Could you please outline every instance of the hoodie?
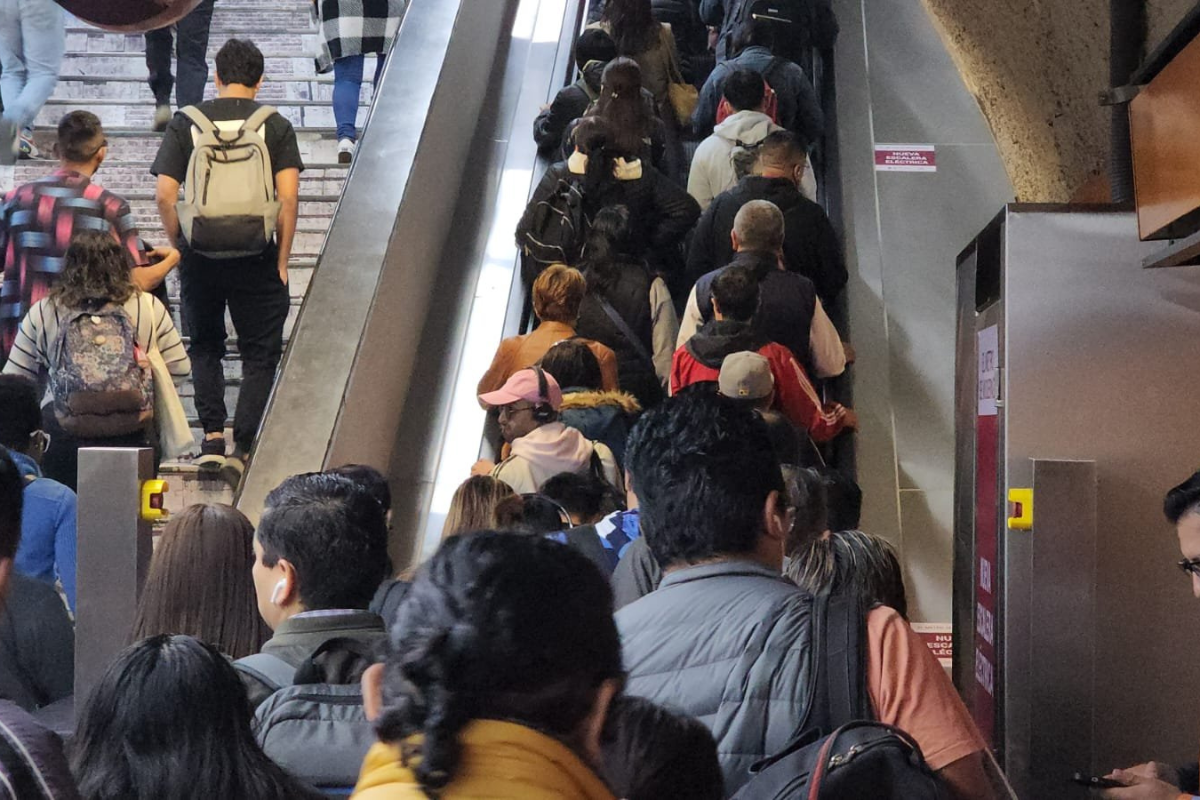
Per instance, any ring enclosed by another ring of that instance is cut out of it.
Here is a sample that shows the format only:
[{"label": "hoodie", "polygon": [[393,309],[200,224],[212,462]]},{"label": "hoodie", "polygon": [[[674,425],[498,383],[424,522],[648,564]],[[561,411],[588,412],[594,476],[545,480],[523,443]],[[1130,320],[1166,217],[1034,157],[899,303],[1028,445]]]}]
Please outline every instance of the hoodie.
[{"label": "hoodie", "polygon": [[715,388],[724,358],[731,353],[743,351],[757,352],[768,359],[775,384],[775,397],[772,408],[778,410],[800,429],[807,431],[815,442],[829,441],[846,427],[846,409],[837,403],[823,404],[805,370],[785,346],[770,341],[751,324],[732,320],[713,320],[702,327],[674,356],[671,377],[671,394],[677,394],[686,387],[701,383],[713,383]]},{"label": "hoodie", "polygon": [[588,439],[605,443],[613,453],[618,466],[623,466],[625,445],[629,431],[641,412],[641,407],[633,395],[623,392],[609,392],[595,391],[583,388],[569,388],[564,390],[560,419],[564,424],[579,431]]},{"label": "hoodie", "polygon": [[552,422],[541,426],[512,442],[511,455],[494,468],[492,476],[508,484],[516,493],[535,493],[548,478],[565,472],[580,474],[590,471],[593,451],[598,455],[606,480],[619,490],[623,490],[623,483],[613,452],[603,443],[591,441],[576,429],[568,427],[561,422]]},{"label": "hoodie", "polygon": [[[743,110],[733,114],[715,126],[713,133],[701,142],[694,155],[688,180],[687,191],[704,210],[718,194],[734,187],[739,177],[734,165],[734,149],[739,145],[756,145],[771,133],[783,129],[762,112],[751,110]],[[754,151],[745,150],[749,155]]]},{"label": "hoodie", "polygon": [[[458,736],[462,753],[452,780],[437,796],[447,800],[616,800],[600,778],[577,756],[563,744],[530,728],[504,721],[476,720],[467,724]],[[377,742],[368,753],[353,797],[359,800],[424,800],[427,796],[420,787],[412,770],[401,762],[399,747]]]}]

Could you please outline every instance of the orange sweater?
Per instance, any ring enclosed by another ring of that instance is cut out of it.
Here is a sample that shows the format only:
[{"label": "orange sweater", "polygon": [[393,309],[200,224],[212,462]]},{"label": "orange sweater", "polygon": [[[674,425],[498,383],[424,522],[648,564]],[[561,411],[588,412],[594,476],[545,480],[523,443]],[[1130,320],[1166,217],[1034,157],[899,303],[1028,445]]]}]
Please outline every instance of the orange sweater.
[{"label": "orange sweater", "polygon": [[[500,343],[491,365],[479,382],[477,389],[477,395],[500,389],[510,376],[519,370],[532,366],[557,342],[576,336],[574,328],[566,323],[546,321],[539,324],[535,330],[528,334],[507,338]],[[588,340],[587,345],[600,363],[603,391],[619,391],[617,361],[614,353],[608,346]]]}]

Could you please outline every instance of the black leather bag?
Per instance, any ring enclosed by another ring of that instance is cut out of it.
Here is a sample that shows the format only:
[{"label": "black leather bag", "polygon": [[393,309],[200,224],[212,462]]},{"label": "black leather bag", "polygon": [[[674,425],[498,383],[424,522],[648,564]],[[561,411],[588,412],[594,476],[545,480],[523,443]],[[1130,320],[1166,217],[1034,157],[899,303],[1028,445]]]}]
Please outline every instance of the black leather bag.
[{"label": "black leather bag", "polygon": [[928,767],[917,743],[905,731],[873,720],[865,679],[865,620],[857,603],[849,597],[822,597],[816,599],[814,641],[818,643],[816,689],[806,731],[778,753],[752,766],[753,777],[732,800],[943,800],[949,797],[941,782]]}]

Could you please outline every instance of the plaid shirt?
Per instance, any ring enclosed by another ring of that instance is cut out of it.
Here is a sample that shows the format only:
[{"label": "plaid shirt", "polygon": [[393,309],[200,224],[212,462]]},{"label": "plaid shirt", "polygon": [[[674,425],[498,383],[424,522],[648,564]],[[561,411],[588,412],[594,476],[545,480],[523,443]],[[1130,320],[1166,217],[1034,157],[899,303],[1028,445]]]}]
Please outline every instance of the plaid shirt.
[{"label": "plaid shirt", "polygon": [[5,357],[12,346],[21,318],[35,303],[46,295],[62,268],[64,254],[75,233],[90,230],[110,231],[129,253],[132,265],[145,265],[147,259],[128,203],[76,171],[60,169],[50,175],[15,188],[0,203],[0,251],[3,261],[3,276],[0,282],[0,350]]}]

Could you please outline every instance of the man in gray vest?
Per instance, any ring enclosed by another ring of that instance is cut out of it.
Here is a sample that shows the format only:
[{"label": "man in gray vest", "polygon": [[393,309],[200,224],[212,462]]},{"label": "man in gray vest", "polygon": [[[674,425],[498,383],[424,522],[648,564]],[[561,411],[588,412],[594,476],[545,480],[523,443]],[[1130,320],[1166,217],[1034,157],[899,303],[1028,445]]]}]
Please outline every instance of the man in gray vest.
[{"label": "man in gray vest", "polygon": [[[626,457],[640,503],[642,534],[665,575],[658,589],[616,612],[628,678],[627,693],[682,710],[709,725],[716,739],[729,796],[748,783],[750,765],[785,748],[805,725],[814,677],[811,667],[813,598],[780,575],[785,545],[795,511],[787,506],[782,475],[763,423],[750,411],[726,399],[705,393],[672,398],[643,416],[631,433]],[[921,746],[929,766],[941,775],[954,798],[988,800],[994,796],[982,767],[985,744],[944,671],[909,625],[892,609],[878,606],[867,615],[867,692],[877,719],[908,731]]]}]

